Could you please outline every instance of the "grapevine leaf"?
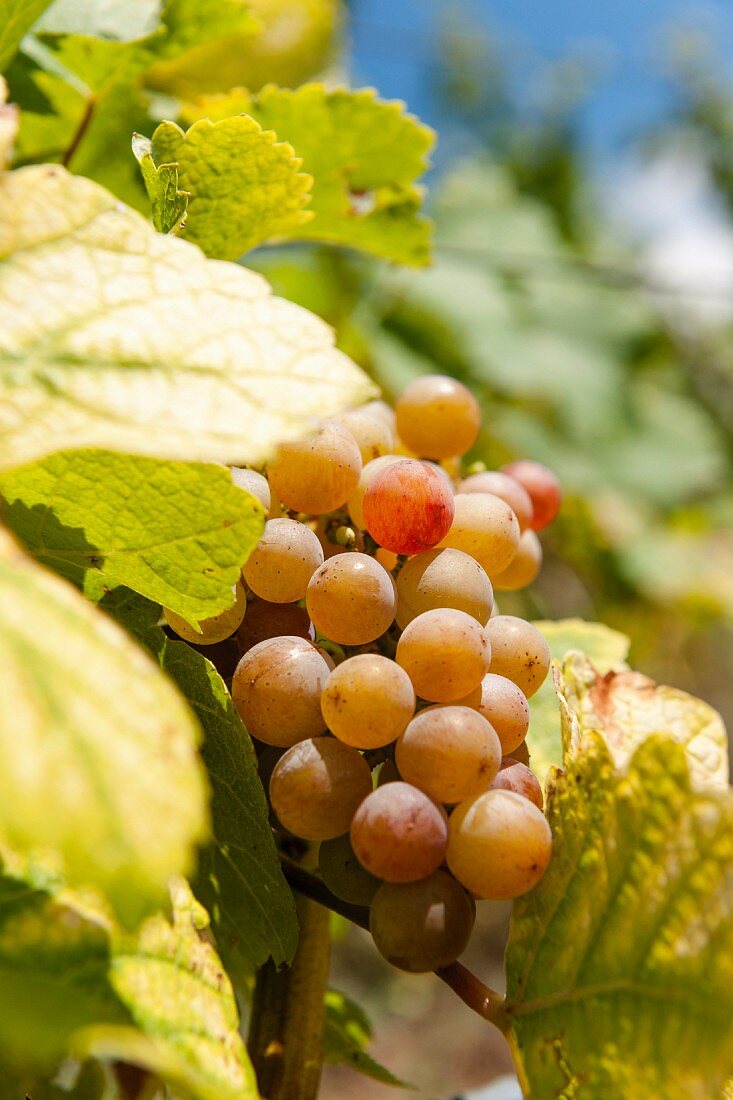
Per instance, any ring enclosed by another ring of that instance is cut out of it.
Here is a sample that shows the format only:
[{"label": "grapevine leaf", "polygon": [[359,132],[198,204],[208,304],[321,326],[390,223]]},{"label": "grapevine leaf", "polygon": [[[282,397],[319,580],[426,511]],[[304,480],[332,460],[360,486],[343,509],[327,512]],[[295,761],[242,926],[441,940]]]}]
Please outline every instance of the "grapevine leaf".
[{"label": "grapevine leaf", "polygon": [[50,4],[52,0],[0,0],[0,71],[3,71],[16,52],[20,42],[26,33]]},{"label": "grapevine leaf", "polygon": [[255,97],[240,89],[220,97],[203,98],[183,112],[187,121],[208,117],[215,121],[243,112],[255,118],[265,130],[274,130],[280,140],[290,142],[314,181],[311,207],[314,219],[290,232],[287,236],[351,246],[391,260],[419,266],[428,263],[430,223],[420,212],[422,190],[413,182],[425,171],[434,133],[404,111],[402,103],[380,101],[372,90],[326,90],[322,84],[309,84],[293,91],[268,85]]},{"label": "grapevine leaf", "polygon": [[96,450],[60,452],[40,461],[0,474],[0,488],[6,504],[5,520],[35,558],[75,582],[90,598],[99,600],[109,588],[122,584],[165,606],[194,623],[216,615],[232,604],[232,587],[239,578],[241,568],[262,534],[265,516],[259,502],[233,484],[228,470],[217,465],[171,462]]},{"label": "grapevine leaf", "polygon": [[367,1076],[384,1084],[402,1088],[412,1088],[373,1059],[366,1049],[372,1038],[372,1029],[369,1021],[362,1009],[352,1000],[336,990],[327,990],[325,998],[324,1035],[324,1058],[327,1063],[336,1064],[342,1063]]},{"label": "grapevine leaf", "polygon": [[54,166],[30,166],[0,177],[0,465],[20,464],[66,447],[98,446],[168,458],[212,460],[242,464],[264,462],[279,440],[305,433],[316,420],[374,395],[374,386],[349,359],[333,347],[333,332],[315,316],[270,294],[264,279],[236,265],[207,261],[192,244],[156,232],[148,222],[98,186]]},{"label": "grapevine leaf", "polygon": [[[580,650],[586,654],[600,673],[626,667],[624,663],[628,654],[629,642],[626,636],[602,624],[570,619],[555,622],[539,621],[534,624],[541,632],[548,643],[553,659],[561,661],[570,650]],[[527,742],[531,756],[532,768],[543,783],[552,764],[560,767],[562,760],[562,747],[560,715],[551,674],[530,702],[531,719]]]},{"label": "grapevine leaf", "polygon": [[233,260],[270,238],[294,232],[313,216],[303,208],[309,198],[311,177],[299,171],[301,163],[287,143],[276,141],[275,134],[260,127],[259,123],[243,114],[214,123],[206,119],[196,123],[185,133],[174,122],[162,122],[154,132],[151,151],[157,163],[176,162],[182,186],[191,193],[185,236],[211,257]]},{"label": "grapevine leaf", "polygon": [[554,773],[549,788],[548,815],[554,838],[553,860],[538,887],[515,903],[507,952],[507,1026],[526,1098],[581,1096],[593,1100],[616,1096],[670,1100],[718,1096],[733,1069],[733,796],[728,792],[693,789],[683,747],[670,739],[652,734],[638,747],[625,772],[618,772],[601,734],[590,730],[567,756],[564,773]]},{"label": "grapevine leaf", "polygon": [[180,230],[183,225],[190,193],[178,188],[178,166],[175,162],[156,166],[152,153],[152,142],[136,132],[131,140],[133,153],[139,164],[148,196],[151,202],[153,224],[159,232],[168,233]]},{"label": "grapevine leaf", "polygon": [[58,853],[70,884],[94,884],[106,893],[123,922],[132,924],[160,903],[170,876],[189,868],[195,842],[206,836],[205,782],[195,751],[199,731],[183,700],[144,653],[120,630],[64,581],[30,561],[4,532],[0,542],[0,662],[2,685],[0,711],[0,839],[21,852],[48,849]]},{"label": "grapevine leaf", "polygon": [[268,818],[268,809],[256,767],[256,759],[248,735],[237,714],[224,683],[210,662],[183,642],[172,641],[156,626],[159,608],[119,588],[103,601],[103,606],[144,643],[187,698],[205,731],[201,752],[212,788],[211,807],[213,842],[200,851],[194,889],[210,913],[218,947],[230,973],[236,980],[271,956],[277,965],[292,960],[298,936],[292,894],[283,877]]}]

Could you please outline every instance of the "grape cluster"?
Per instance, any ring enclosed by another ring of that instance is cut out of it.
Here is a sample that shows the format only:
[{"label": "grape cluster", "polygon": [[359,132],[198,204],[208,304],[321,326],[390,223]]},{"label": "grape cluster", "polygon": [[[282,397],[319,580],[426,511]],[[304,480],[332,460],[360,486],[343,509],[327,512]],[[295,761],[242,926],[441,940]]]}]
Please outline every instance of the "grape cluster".
[{"label": "grape cluster", "polygon": [[543,552],[536,533],[553,519],[560,506],[560,488],[552,472],[531,460],[460,477],[460,461],[480,432],[479,406],[469,391],[454,379],[427,375],[409,384],[392,409],[378,400],[327,422],[310,438],[281,445],[265,473],[234,468],[234,481],[259,499],[272,518],[246,564],[231,609],[200,625],[200,634],[168,612],[168,624],[184,638],[201,646],[235,636],[239,659],[232,677],[232,699],[258,747],[259,767],[279,829],[307,841],[320,842],[319,871],[326,885],[340,900],[370,907],[370,926],[377,948],[394,965],[413,972],[435,969],[455,961],[468,943],[478,898],[512,899],[532,888],[544,872],[552,849],[539,783],[527,765],[528,702],[546,678],[551,658],[545,640],[530,622],[498,612],[492,593],[526,586],[539,572]]}]

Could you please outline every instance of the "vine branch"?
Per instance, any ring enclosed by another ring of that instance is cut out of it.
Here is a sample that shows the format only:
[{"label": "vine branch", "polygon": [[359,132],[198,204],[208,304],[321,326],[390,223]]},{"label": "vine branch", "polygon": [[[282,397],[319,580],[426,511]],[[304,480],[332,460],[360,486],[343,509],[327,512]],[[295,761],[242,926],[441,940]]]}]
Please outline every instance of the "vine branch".
[{"label": "vine branch", "polygon": [[96,95],[90,94],[86,102],[84,111],[69,144],[64,153],[61,163],[64,167],[68,167],[81,142],[92,119],[96,105]]},{"label": "vine branch", "polygon": [[[473,1011],[503,1032],[507,1030],[504,1009],[504,996],[490,988],[461,963],[455,962],[434,972]],[[342,901],[333,894],[321,880],[286,857],[281,857],[282,868],[285,877],[293,889],[362,928],[369,931],[368,909]]]}]

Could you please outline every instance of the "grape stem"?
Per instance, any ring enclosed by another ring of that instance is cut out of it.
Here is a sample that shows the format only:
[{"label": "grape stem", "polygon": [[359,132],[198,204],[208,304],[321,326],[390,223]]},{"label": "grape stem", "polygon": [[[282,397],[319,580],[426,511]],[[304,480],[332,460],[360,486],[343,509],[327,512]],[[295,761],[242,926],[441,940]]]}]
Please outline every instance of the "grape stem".
[{"label": "grape stem", "polygon": [[[508,1024],[505,1016],[503,995],[489,987],[461,963],[455,962],[434,972],[472,1010],[504,1033],[508,1032]],[[364,929],[369,930],[368,909],[342,901],[333,894],[321,880],[287,857],[280,857],[284,876],[293,889]]]}]

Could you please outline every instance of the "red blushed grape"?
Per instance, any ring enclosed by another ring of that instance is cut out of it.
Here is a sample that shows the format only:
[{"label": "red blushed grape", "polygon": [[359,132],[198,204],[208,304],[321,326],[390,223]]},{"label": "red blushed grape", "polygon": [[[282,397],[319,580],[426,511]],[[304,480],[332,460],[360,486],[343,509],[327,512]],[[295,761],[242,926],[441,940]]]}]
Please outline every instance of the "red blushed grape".
[{"label": "red blushed grape", "polygon": [[530,769],[524,764],[512,757],[508,756],[502,759],[500,770],[493,781],[492,788],[512,791],[530,800],[541,810],[543,809],[543,798],[542,789],[538,779]]},{"label": "red blushed grape", "polygon": [[404,459],[387,466],[373,477],[366,489],[363,500],[363,514],[367,530],[381,546],[398,554],[412,555],[432,548],[447,534],[453,520],[454,510],[453,494],[446,477],[429,464],[413,459]]},{"label": "red blushed grape", "polygon": [[460,482],[459,493],[490,493],[505,501],[513,509],[518,521],[521,532],[527,529],[531,524],[533,516],[533,508],[532,501],[526,490],[518,481],[507,474],[497,471],[486,471],[472,475]]},{"label": "red blushed grape", "polygon": [[398,781],[376,787],[358,807],[351,823],[351,843],[359,861],[372,874],[388,882],[412,882],[432,874],[443,861],[447,839],[447,819],[443,810],[424,793],[408,783]]},{"label": "red blushed grape", "polygon": [[560,484],[554,473],[542,464],[529,460],[519,460],[503,467],[501,472],[509,475],[522,485],[531,498],[534,512],[531,526],[533,530],[540,531],[555,519],[560,507],[562,496]]}]

